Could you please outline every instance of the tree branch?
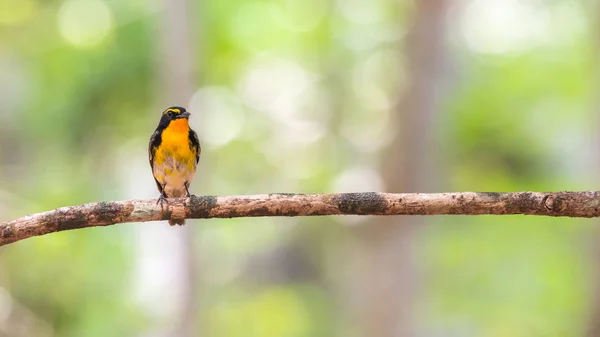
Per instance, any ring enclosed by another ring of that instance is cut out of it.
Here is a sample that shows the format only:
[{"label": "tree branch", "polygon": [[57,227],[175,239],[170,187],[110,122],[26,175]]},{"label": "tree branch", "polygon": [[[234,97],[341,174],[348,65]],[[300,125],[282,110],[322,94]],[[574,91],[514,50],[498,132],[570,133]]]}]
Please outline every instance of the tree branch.
[{"label": "tree branch", "polygon": [[169,199],[163,208],[154,200],[131,200],[93,203],[59,208],[55,210],[27,216],[0,224],[0,246],[35,236],[61,231],[98,226],[105,226],[120,223],[155,221],[182,218],[195,219],[277,216],[372,215],[498,215],[513,214],[597,218],[600,214],[600,191],[586,191],[584,192],[555,192],[551,193],[531,192],[500,193],[494,192],[470,192],[425,194],[421,193],[400,194],[367,192],[362,193],[310,194],[275,194],[236,196],[208,196],[174,199]]}]

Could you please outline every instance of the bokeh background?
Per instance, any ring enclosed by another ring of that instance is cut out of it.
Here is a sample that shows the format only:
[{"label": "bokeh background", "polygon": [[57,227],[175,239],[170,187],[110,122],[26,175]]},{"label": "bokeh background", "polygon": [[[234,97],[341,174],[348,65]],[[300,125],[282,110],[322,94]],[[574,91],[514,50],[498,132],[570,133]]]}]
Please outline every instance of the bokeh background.
[{"label": "bokeh background", "polygon": [[[424,192],[445,191],[594,190],[598,185],[600,133],[599,109],[600,6],[593,0],[128,0],[0,0],[0,221],[62,206],[104,200],[159,197],[148,166],[147,143],[164,108],[173,104],[187,107],[204,149],[192,191],[196,194],[226,195],[280,192],[318,193],[364,191]],[[171,228],[164,222],[131,224],[58,233],[19,242],[0,249],[0,336],[148,336],[285,337],[320,336],[377,337],[400,336],[600,336],[600,285],[596,276],[600,242],[599,221],[516,216],[383,217],[254,218],[225,220],[189,220],[185,228]]]}]

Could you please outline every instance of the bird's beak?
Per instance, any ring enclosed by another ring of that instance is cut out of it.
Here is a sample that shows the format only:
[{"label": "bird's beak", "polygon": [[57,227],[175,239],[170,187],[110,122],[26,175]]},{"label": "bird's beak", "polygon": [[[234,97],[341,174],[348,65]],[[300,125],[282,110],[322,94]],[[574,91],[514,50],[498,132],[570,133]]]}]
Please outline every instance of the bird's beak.
[{"label": "bird's beak", "polygon": [[190,113],[186,111],[187,112],[183,112],[178,115],[178,118],[189,118],[190,114],[191,115]]}]

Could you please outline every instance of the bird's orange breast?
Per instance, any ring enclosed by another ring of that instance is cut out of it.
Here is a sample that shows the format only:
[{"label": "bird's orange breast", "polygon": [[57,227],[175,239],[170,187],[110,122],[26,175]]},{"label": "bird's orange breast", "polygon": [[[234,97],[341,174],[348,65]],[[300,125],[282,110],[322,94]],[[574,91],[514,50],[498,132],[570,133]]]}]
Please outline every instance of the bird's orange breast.
[{"label": "bird's orange breast", "polygon": [[163,131],[161,136],[162,140],[160,145],[157,150],[155,156],[155,165],[162,165],[169,156],[176,161],[185,164],[190,167],[195,163],[195,151],[190,147],[189,140],[189,126],[187,118],[173,120]]}]

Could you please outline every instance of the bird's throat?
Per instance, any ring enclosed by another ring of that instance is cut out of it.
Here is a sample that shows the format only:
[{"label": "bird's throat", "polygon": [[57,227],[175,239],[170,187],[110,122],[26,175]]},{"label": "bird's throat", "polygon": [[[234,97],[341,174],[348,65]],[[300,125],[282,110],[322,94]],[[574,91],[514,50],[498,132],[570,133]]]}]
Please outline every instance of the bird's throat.
[{"label": "bird's throat", "polygon": [[163,131],[162,136],[162,143],[168,148],[176,148],[182,145],[188,145],[189,125],[187,119],[177,119],[172,121]]},{"label": "bird's throat", "polygon": [[170,122],[168,126],[165,130],[166,132],[173,133],[181,133],[187,135],[189,131],[189,126],[188,119],[184,118],[179,118],[181,119],[176,119]]}]

